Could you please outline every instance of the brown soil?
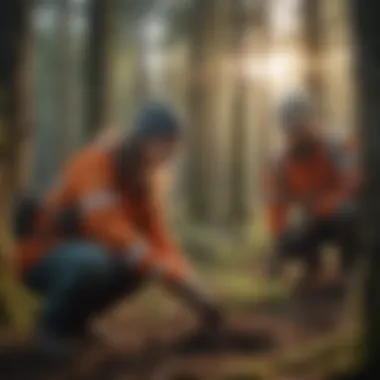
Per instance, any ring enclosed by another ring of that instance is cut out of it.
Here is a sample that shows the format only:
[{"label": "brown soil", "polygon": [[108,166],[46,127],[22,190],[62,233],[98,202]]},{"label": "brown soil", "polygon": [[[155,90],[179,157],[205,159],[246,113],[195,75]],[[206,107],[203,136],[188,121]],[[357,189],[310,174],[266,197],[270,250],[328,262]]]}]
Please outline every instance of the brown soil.
[{"label": "brown soil", "polygon": [[[217,335],[186,328],[186,320],[182,319],[154,328],[156,335],[148,333],[153,330],[142,322],[123,326],[113,326],[110,322],[110,329],[117,328],[116,333],[120,336],[121,331],[125,331],[125,337],[119,347],[109,348],[93,345],[82,350],[70,358],[56,358],[38,351],[30,346],[18,344],[14,347],[2,348],[0,352],[0,379],[5,380],[41,380],[45,379],[70,380],[109,380],[136,379],[169,380],[179,379],[196,380],[229,379],[222,375],[225,366],[236,358],[247,357],[260,357],[266,354],[290,349],[336,330],[340,320],[343,293],[330,291],[306,295],[298,294],[289,300],[253,305],[252,309],[233,316],[228,316],[224,327]],[[283,379],[305,380],[310,379],[323,380],[322,370],[317,368],[311,374],[301,368],[294,373],[284,374]]]}]

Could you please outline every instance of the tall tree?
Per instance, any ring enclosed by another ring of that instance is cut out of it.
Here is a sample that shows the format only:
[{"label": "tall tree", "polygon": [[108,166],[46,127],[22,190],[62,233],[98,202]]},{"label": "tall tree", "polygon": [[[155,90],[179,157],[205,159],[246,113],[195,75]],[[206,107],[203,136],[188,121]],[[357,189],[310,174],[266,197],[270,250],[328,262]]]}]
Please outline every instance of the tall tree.
[{"label": "tall tree", "polygon": [[71,118],[73,110],[71,101],[72,99],[72,90],[73,86],[71,81],[72,79],[72,54],[70,32],[70,28],[71,0],[60,0],[58,4],[58,36],[60,49],[59,50],[59,72],[57,76],[58,83],[57,90],[59,109],[59,117],[57,118],[59,139],[59,161],[61,165],[64,162],[70,152]]},{"label": "tall tree", "polygon": [[0,227],[0,302],[9,298],[5,292],[9,290],[5,285],[11,271],[10,260],[10,233],[9,229],[11,212],[11,207],[15,193],[20,189],[20,151],[29,128],[28,90],[27,90],[29,70],[27,66],[29,62],[28,58],[30,30],[30,12],[31,2],[20,0],[14,0],[3,3],[0,15],[0,148],[0,210],[1,214]]},{"label": "tall tree", "polygon": [[322,71],[321,62],[321,31],[322,27],[321,22],[321,2],[317,1],[303,0],[302,7],[304,17],[303,20],[305,42],[304,46],[307,59],[306,85],[319,102],[322,96],[322,87],[321,69]]},{"label": "tall tree", "polygon": [[109,122],[110,100],[111,85],[110,66],[112,43],[112,13],[114,4],[114,0],[91,0],[89,4],[89,27],[88,40],[87,63],[88,82],[87,83],[88,89],[87,98],[88,98],[86,135],[90,138],[96,134],[97,130]]},{"label": "tall tree", "polygon": [[212,110],[210,106],[212,83],[215,74],[211,65],[211,50],[213,38],[213,25],[215,12],[217,5],[217,0],[210,0],[206,2],[195,0],[194,5],[189,16],[190,26],[188,33],[189,37],[189,48],[190,52],[189,63],[189,70],[190,70],[188,91],[189,95],[189,119],[192,127],[189,132],[188,147],[188,191],[189,211],[193,219],[204,222],[209,218],[208,207],[208,187],[210,156],[210,141],[211,129],[215,127],[210,124],[210,118]]},{"label": "tall tree", "polygon": [[246,216],[246,197],[244,193],[246,189],[245,166],[246,149],[247,147],[245,115],[247,107],[247,97],[248,91],[246,79],[244,73],[244,68],[246,49],[244,38],[247,33],[248,22],[246,9],[244,9],[241,1],[235,1],[232,10],[231,28],[233,29],[231,45],[232,45],[232,56],[234,56],[236,61],[235,70],[235,94],[234,101],[232,105],[233,110],[231,132],[232,150],[231,185],[231,213],[232,220],[239,223],[243,222]]},{"label": "tall tree", "polygon": [[[247,114],[253,112],[250,105],[252,90],[257,90],[257,83],[252,83],[247,80],[247,61],[256,57],[252,55],[252,51],[257,43],[257,34],[263,35],[266,12],[266,3],[262,1],[257,1],[253,3],[241,1],[234,1],[232,11],[231,27],[233,31],[231,43],[232,45],[232,54],[235,58],[234,74],[235,78],[234,87],[234,101],[232,105],[233,112],[231,130],[232,151],[231,174],[231,220],[239,225],[243,225],[249,223],[252,217],[252,211],[251,202],[254,196],[252,186],[250,186],[252,179],[255,175],[255,163],[251,162],[252,155],[250,154],[250,150],[254,149],[252,135],[253,130],[258,125],[248,125],[248,121],[253,120]],[[259,150],[255,157],[257,161],[259,154]]]},{"label": "tall tree", "polygon": [[380,279],[379,275],[380,267],[380,236],[379,232],[380,220],[380,132],[379,124],[380,120],[380,41],[378,37],[380,33],[380,2],[375,0],[352,0],[352,16],[355,27],[356,37],[357,68],[359,95],[359,121],[361,138],[363,147],[362,160],[364,174],[363,193],[362,191],[363,231],[364,245],[368,266],[368,271],[365,284],[364,305],[364,327],[365,333],[364,342],[366,351],[367,367],[372,373],[370,378],[380,378],[380,363],[379,359],[380,345]]},{"label": "tall tree", "polygon": [[[264,175],[267,169],[271,130],[271,104],[270,93],[270,89],[264,78],[256,78],[253,91],[255,94],[255,111],[258,113],[254,116],[257,124],[257,130],[255,134],[255,143],[252,147],[256,150],[251,165],[253,166],[254,182],[252,194],[254,214],[255,217],[262,212],[264,196],[263,191],[263,181]],[[256,36],[254,39],[254,49],[253,53],[260,57],[267,57],[270,50],[270,26],[269,13],[270,1],[262,1],[259,16],[254,29]]]}]

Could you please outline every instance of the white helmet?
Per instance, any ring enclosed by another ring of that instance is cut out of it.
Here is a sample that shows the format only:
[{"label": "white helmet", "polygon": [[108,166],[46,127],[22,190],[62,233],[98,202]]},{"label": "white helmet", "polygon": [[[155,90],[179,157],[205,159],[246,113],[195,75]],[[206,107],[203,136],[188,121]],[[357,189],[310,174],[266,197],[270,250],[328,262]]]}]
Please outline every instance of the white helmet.
[{"label": "white helmet", "polygon": [[311,98],[307,93],[299,92],[295,92],[285,97],[280,107],[280,121],[283,126],[287,128],[291,127],[292,125],[296,125],[308,119],[314,115],[315,109],[313,102]]}]

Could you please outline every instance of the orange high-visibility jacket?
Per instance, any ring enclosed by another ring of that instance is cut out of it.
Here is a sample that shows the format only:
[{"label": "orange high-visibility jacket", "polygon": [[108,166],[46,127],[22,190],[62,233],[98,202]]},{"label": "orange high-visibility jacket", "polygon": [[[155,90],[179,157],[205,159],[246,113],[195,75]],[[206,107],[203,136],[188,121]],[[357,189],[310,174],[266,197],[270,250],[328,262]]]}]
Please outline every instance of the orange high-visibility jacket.
[{"label": "orange high-visibility jacket", "polygon": [[347,142],[331,141],[321,141],[317,145],[315,150],[307,160],[298,160],[287,151],[266,171],[265,181],[268,212],[268,222],[270,231],[274,236],[278,236],[286,228],[289,206],[296,204],[302,207],[306,207],[316,218],[322,218],[332,213],[343,199],[354,199],[359,184],[357,151],[352,148]]},{"label": "orange high-visibility jacket", "polygon": [[102,244],[108,248],[111,254],[124,255],[127,261],[129,255],[136,254],[136,249],[142,241],[147,245],[146,254],[136,269],[143,272],[161,269],[168,280],[187,275],[188,269],[186,263],[168,235],[164,226],[162,211],[153,194],[145,199],[137,199],[131,195],[127,188],[122,189],[115,186],[116,171],[114,158],[105,147],[91,146],[79,153],[67,166],[58,185],[48,195],[45,201],[45,207],[38,222],[37,231],[34,235],[18,242],[16,249],[16,256],[20,264],[20,268],[23,274],[49,252],[55,245],[60,243],[63,239],[52,226],[55,213],[72,205],[79,206],[81,217],[81,237]]}]

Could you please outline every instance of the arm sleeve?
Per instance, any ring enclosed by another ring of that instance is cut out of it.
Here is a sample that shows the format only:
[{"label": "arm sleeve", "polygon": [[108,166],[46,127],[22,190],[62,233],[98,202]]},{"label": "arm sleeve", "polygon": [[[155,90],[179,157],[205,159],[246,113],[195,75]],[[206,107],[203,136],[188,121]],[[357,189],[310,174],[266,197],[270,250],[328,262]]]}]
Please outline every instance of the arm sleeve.
[{"label": "arm sleeve", "polygon": [[142,213],[142,232],[147,242],[153,249],[154,254],[153,261],[157,268],[161,268],[160,279],[164,288],[173,295],[177,296],[181,299],[193,309],[201,314],[213,308],[214,302],[213,296],[208,291],[208,287],[203,285],[189,266],[183,255],[177,247],[168,230],[164,215],[162,200],[157,196],[157,192],[151,191],[139,206]]},{"label": "arm sleeve", "polygon": [[287,209],[285,205],[283,204],[271,204],[268,208],[268,222],[270,231],[273,236],[278,236],[281,234],[285,227],[287,219]]},{"label": "arm sleeve", "polygon": [[190,274],[190,268],[182,253],[178,248],[168,230],[167,224],[165,220],[162,204],[157,196],[151,195],[142,207],[144,215],[144,224],[143,228],[146,235],[147,242],[153,247],[156,252],[157,260],[163,263],[167,269],[167,273],[168,281],[175,278],[187,278]]},{"label": "arm sleeve", "polygon": [[340,203],[344,198],[344,192],[340,189],[336,189],[329,192],[323,195],[315,202],[314,209],[316,215],[322,217],[327,216],[331,214],[336,210]]},{"label": "arm sleeve", "polygon": [[334,141],[329,147],[333,165],[333,177],[329,189],[317,199],[314,206],[316,215],[323,216],[331,214],[344,200],[353,198],[357,190],[358,182],[358,160],[357,153],[353,150],[343,141]]},{"label": "arm sleeve", "polygon": [[151,278],[167,279],[182,275],[185,270],[182,261],[177,256],[162,228],[158,212],[148,207],[149,222],[147,232],[137,229],[124,210],[122,195],[113,189],[113,179],[112,170],[102,162],[97,162],[96,165],[92,163],[78,171],[72,180],[75,184],[75,198],[79,203],[83,231],[84,235],[109,247],[111,251],[121,255],[125,255],[126,262],[138,271]]},{"label": "arm sleeve", "polygon": [[344,184],[344,188],[347,197],[354,198],[357,194],[362,180],[361,175],[360,161],[359,152],[359,147],[355,140],[355,136],[353,139],[355,141],[349,141],[345,144],[344,155],[341,164],[343,174]]},{"label": "arm sleeve", "polygon": [[162,205],[160,201],[152,197],[145,205],[145,231],[147,240],[154,248],[157,253],[156,259],[158,264],[161,264],[164,269],[162,280],[164,287],[171,293],[183,300],[191,307],[201,313],[210,308],[214,302],[213,296],[208,291],[208,287],[203,285],[193,272],[182,254],[177,247],[169,233],[165,221]]},{"label": "arm sleeve", "polygon": [[120,195],[111,188],[112,180],[106,171],[103,171],[98,167],[96,171],[89,174],[85,174],[81,176],[80,183],[77,188],[77,196],[80,205],[82,218],[82,224],[85,236],[100,242],[110,248],[111,251],[124,256],[126,263],[142,274],[152,278],[162,276],[166,273],[166,268],[156,260],[156,253],[144,236],[140,236],[123,210],[123,204]]},{"label": "arm sleeve", "polygon": [[267,206],[267,214],[269,231],[275,237],[282,233],[286,225],[289,206],[289,202],[287,194],[286,184],[278,164],[276,165],[271,165],[265,174],[264,183],[264,190]]}]

